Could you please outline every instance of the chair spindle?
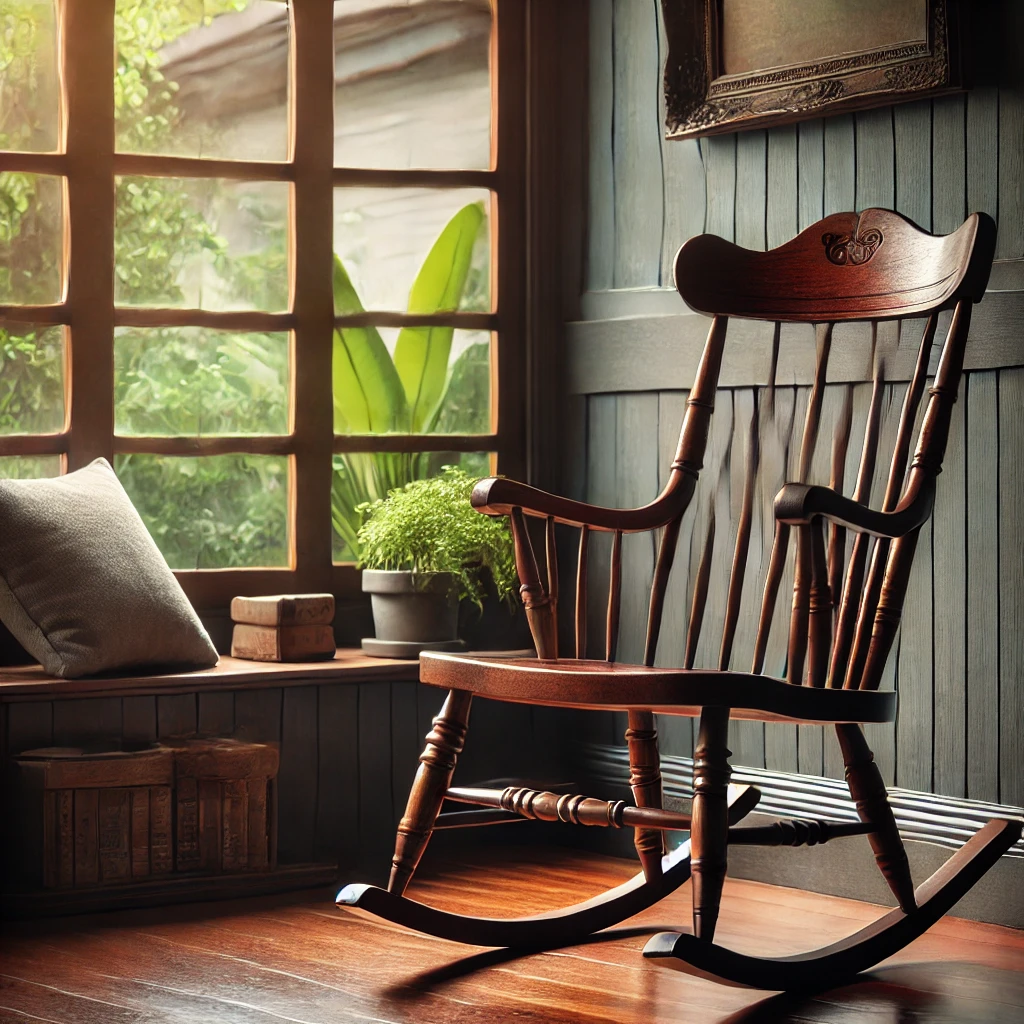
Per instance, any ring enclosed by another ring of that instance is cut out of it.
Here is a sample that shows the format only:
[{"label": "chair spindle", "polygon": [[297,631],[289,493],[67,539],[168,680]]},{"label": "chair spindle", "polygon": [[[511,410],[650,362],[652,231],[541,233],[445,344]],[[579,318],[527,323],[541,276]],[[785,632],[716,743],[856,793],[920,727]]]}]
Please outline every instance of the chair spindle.
[{"label": "chair spindle", "polygon": [[580,537],[578,553],[575,604],[575,655],[577,659],[586,658],[587,636],[587,597],[588,553],[590,531],[588,526],[583,525],[580,530]]},{"label": "chair spindle", "polygon": [[741,511],[737,527],[737,534],[730,574],[725,620],[719,659],[719,669],[724,671],[729,668],[739,615],[748,555],[753,514],[753,506],[760,460],[759,421],[759,407],[755,397],[749,432],[749,443]]},{"label": "chair spindle", "polygon": [[[910,470],[904,501],[911,499],[928,488],[932,488],[941,469],[948,438],[952,409],[956,401],[971,318],[972,303],[961,299],[954,310],[923,420],[918,446]],[[873,690],[878,688],[898,628],[919,533],[915,531],[892,542],[885,566],[880,593],[858,688]]]},{"label": "chair spindle", "polygon": [[609,586],[606,627],[606,661],[614,662],[616,655],[618,637],[621,600],[621,568],[622,530],[617,530],[614,534],[611,552]]},{"label": "chair spindle", "polygon": [[662,622],[667,586],[675,558],[682,517],[677,515],[664,529],[659,547],[659,552],[653,579],[645,643],[644,664],[650,667],[654,665]]},{"label": "chair spindle", "polygon": [[695,661],[707,600],[715,540],[716,526],[714,495],[711,495],[707,530],[694,587],[684,655],[684,668],[692,669]]},{"label": "chair spindle", "polygon": [[[832,687],[842,686],[853,638],[870,537],[859,533],[855,535],[838,614],[827,686]],[[883,395],[885,382],[883,363],[876,358],[873,375],[873,384],[853,500],[865,504],[869,499],[876,458]]]},{"label": "chair spindle", "polygon": [[550,596],[545,592],[522,509],[514,506],[510,514],[517,568],[521,584],[520,593],[539,659],[557,659],[557,634]]},{"label": "chair spindle", "polygon": [[[809,641],[808,635],[812,597],[812,535],[810,526],[802,526],[797,528],[794,580],[787,660],[787,680],[798,685],[803,681],[803,673]],[[816,324],[816,356],[815,373],[806,413],[800,449],[796,483],[806,483],[818,435],[833,329],[832,322]],[[823,599],[819,592],[816,604],[820,605]]]},{"label": "chair spindle", "polygon": [[806,682],[810,686],[823,687],[826,683],[830,645],[832,636],[832,602],[822,519],[818,519],[808,526],[810,554],[810,578],[808,612],[808,670]]},{"label": "chair spindle", "polygon": [[[914,425],[926,382],[929,359],[938,317],[934,314],[927,321],[912,380],[904,399],[882,510],[891,511],[896,508],[903,488]],[[878,538],[875,544],[860,603],[855,630],[854,653],[850,660],[844,685],[847,689],[859,687],[870,640],[870,635],[880,596],[891,543],[888,538]]]},{"label": "chair spindle", "polygon": [[[848,385],[845,395],[839,423],[833,441],[830,480],[830,488],[839,493],[843,492],[845,477],[845,466],[852,424],[852,390]],[[829,589],[833,609],[838,611],[841,593],[845,551],[846,529],[836,524],[830,524],[828,558]]]}]

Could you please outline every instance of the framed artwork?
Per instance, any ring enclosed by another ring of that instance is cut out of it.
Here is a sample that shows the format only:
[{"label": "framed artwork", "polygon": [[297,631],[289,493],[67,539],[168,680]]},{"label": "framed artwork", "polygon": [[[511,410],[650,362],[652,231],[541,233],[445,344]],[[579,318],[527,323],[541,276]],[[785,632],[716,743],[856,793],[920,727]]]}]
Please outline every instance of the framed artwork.
[{"label": "framed artwork", "polygon": [[812,0],[661,0],[669,48],[664,80],[668,138],[685,138],[781,124],[842,111],[878,106],[964,89],[962,11],[960,0]]}]

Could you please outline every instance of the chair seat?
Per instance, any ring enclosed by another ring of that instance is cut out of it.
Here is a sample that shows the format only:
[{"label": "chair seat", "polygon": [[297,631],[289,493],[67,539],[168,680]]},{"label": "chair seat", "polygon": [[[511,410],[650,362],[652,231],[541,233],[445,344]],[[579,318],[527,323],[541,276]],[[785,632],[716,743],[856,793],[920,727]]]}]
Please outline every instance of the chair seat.
[{"label": "chair seat", "polygon": [[424,652],[420,658],[420,678],[423,683],[509,702],[591,709],[616,710],[644,709],[663,714],[697,717],[704,706],[729,706],[732,718],[772,722],[829,723],[878,723],[895,721],[896,692],[831,689],[794,685],[771,676],[729,671],[658,668],[593,660],[504,658]]}]

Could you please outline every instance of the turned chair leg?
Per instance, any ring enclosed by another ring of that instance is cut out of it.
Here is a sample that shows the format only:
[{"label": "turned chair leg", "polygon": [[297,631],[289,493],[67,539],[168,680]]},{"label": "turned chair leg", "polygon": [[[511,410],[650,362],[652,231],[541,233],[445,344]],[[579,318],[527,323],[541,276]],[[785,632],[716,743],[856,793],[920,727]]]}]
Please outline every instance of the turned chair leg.
[{"label": "turned chair leg", "polygon": [[731,753],[727,747],[730,708],[704,707],[700,718],[699,735],[694,758],[694,793],[691,815],[691,866],[694,937],[709,942],[713,940],[727,867],[728,829],[728,813],[727,796],[731,770],[728,760]]},{"label": "turned chair leg", "polygon": [[[628,712],[628,728],[625,734],[629,752],[630,770],[630,784],[636,806],[662,808],[662,781],[656,728],[652,711],[635,711]],[[662,858],[664,851],[663,834],[661,830],[636,828],[634,842],[645,877],[649,881],[660,877],[662,873]]]},{"label": "turned chair leg", "polygon": [[846,780],[861,820],[876,827],[868,836],[879,869],[904,912],[910,914],[916,907],[914,888],[907,855],[887,795],[886,787],[859,725],[845,723],[835,725],[844,760]]},{"label": "turned chair leg", "polygon": [[395,849],[387,891],[399,895],[403,895],[427,846],[465,740],[472,697],[468,691],[450,690],[439,715],[433,719],[433,726],[426,738],[426,746],[419,759],[420,763],[409,796],[405,813],[398,826]]}]

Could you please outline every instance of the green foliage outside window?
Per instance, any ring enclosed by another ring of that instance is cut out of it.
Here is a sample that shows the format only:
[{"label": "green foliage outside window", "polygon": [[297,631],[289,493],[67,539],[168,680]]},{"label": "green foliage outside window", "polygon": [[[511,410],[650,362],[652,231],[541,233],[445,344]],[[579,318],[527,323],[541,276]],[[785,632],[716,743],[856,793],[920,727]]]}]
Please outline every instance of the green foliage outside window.
[{"label": "green foliage outside window", "polygon": [[[154,435],[284,432],[288,415],[288,348],[277,335],[155,328],[119,330],[115,342],[114,400],[119,434]],[[116,470],[170,564],[178,568],[285,564],[287,500],[284,460],[257,456],[178,458],[131,455],[118,457]],[[245,213],[268,242],[270,255],[233,255],[203,210],[213,183],[131,177],[116,181],[116,290],[119,304],[159,306],[181,304],[181,268],[189,259],[210,263],[236,305],[281,310],[287,303],[286,248],[280,214],[249,198]],[[176,85],[160,72],[161,47],[219,15],[245,9],[249,0],[117,0],[115,19],[116,58],[114,92],[119,150],[159,153],[182,122],[175,102]],[[52,302],[62,254],[47,229],[44,189],[56,186],[54,179],[17,172],[0,172],[0,300],[26,304]],[[0,434],[57,430],[63,420],[63,364],[59,327],[0,331]],[[40,43],[53,29],[47,5],[30,0],[6,0],[0,13],[0,148],[49,149],[48,126],[32,99],[38,89]],[[431,390],[419,397],[415,424],[395,423],[383,429],[424,429],[428,410],[433,430],[485,433],[488,404],[489,368],[486,345],[472,345],[453,365],[422,377]],[[335,459],[334,522],[341,525],[339,557],[356,556],[354,506],[384,496],[388,489],[439,471],[438,456],[385,454]],[[440,328],[427,331],[426,348],[438,360]],[[483,471],[485,459],[471,455],[469,463]]]}]

